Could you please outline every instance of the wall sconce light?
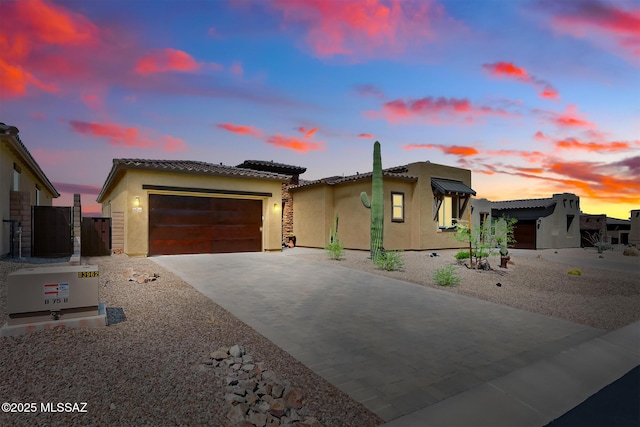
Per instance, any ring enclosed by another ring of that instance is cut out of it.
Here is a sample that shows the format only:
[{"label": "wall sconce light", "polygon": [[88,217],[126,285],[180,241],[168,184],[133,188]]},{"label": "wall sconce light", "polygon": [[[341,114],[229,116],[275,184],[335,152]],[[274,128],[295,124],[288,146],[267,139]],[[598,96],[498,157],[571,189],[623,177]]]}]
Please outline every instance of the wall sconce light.
[{"label": "wall sconce light", "polygon": [[273,208],[275,212],[279,211],[280,209],[279,205],[276,203],[274,203]]},{"label": "wall sconce light", "polygon": [[139,196],[135,196],[133,200],[133,206],[132,211],[135,212],[142,212],[141,202],[141,198]]}]

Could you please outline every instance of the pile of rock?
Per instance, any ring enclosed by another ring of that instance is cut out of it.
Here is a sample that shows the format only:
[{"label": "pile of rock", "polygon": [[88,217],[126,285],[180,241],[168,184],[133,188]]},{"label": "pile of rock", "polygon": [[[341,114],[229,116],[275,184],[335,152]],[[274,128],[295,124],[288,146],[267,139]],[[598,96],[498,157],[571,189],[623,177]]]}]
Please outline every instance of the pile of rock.
[{"label": "pile of rock", "polygon": [[252,356],[246,354],[244,348],[239,345],[235,345],[230,348],[221,348],[212,353],[202,362],[204,366],[218,369],[224,378],[226,392],[225,399],[228,411],[227,416],[230,426],[247,427],[322,427],[318,420],[310,416],[304,405],[305,401],[304,394],[299,390],[292,387],[288,380],[279,380],[274,372],[265,368],[264,362],[255,362]]},{"label": "pile of rock", "polygon": [[146,283],[152,281],[154,281],[160,276],[155,273],[149,270],[136,271],[130,267],[124,270],[122,274],[125,279],[129,281],[134,281],[138,283]]}]

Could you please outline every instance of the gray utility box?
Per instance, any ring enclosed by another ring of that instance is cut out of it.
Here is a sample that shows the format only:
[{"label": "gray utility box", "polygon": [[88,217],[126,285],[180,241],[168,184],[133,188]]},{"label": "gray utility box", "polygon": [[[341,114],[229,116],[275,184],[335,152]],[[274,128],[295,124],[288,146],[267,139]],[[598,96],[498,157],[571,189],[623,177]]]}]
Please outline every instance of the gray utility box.
[{"label": "gray utility box", "polygon": [[19,270],[8,275],[7,301],[7,311],[9,315],[8,325],[63,319],[98,315],[98,304],[99,274],[97,265],[84,265],[80,266],[69,266],[28,268]]}]

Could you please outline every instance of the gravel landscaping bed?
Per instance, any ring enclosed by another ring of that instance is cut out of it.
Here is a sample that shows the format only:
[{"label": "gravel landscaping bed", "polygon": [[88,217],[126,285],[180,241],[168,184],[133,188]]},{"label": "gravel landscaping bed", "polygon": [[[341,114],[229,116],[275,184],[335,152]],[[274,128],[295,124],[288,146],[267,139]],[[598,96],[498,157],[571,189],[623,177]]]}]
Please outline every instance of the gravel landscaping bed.
[{"label": "gravel landscaping bed", "polygon": [[[0,337],[0,401],[5,402],[25,403],[58,402],[87,402],[86,413],[0,413],[0,425],[48,426],[125,425],[135,426],[196,425],[218,426],[241,425],[228,419],[230,412],[227,366],[211,366],[211,355],[220,349],[240,345],[250,357],[290,387],[302,393],[302,408],[296,408],[300,421],[309,420],[309,425],[338,426],[374,426],[383,423],[380,418],[314,373],[295,359],[177,277],[146,258],[128,258],[122,254],[109,257],[82,259],[83,263],[98,265],[100,274],[100,299],[108,307],[124,313],[126,320],[98,329],[55,329],[14,337]],[[31,265],[0,260],[0,321],[6,322],[6,281],[8,273]],[[160,276],[155,281],[130,281],[123,274],[127,269],[152,272]],[[275,426],[276,416],[268,414],[254,419],[271,421]]]},{"label": "gravel landscaping bed", "polygon": [[[533,251],[529,250],[510,250],[512,262],[507,269],[499,269],[499,256],[490,256],[490,263],[494,270],[486,271],[469,269],[457,263],[454,256],[459,250],[448,250],[436,251],[438,256],[432,257],[432,251],[424,252],[407,251],[401,254],[406,266],[400,271],[384,271],[375,267],[370,260],[368,251],[345,251],[345,259],[338,261],[330,260],[326,254],[320,251],[295,256],[361,270],[451,292],[462,294],[540,314],[551,316],[602,329],[613,330],[640,320],[640,258],[621,255],[623,250],[607,251],[601,257],[594,249],[571,248],[567,249]],[[432,276],[435,270],[446,265],[456,265],[455,272],[461,280],[459,285],[444,287],[437,285]],[[579,269],[582,274],[577,276],[567,274],[570,269]],[[627,270],[617,271],[605,268],[614,264]]]}]

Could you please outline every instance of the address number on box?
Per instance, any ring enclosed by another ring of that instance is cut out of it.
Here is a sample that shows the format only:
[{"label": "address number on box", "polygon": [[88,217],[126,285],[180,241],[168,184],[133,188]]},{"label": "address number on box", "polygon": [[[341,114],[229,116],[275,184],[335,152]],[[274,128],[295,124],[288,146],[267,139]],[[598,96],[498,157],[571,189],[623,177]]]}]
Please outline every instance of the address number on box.
[{"label": "address number on box", "polygon": [[97,277],[99,276],[99,272],[97,271],[91,271],[87,272],[78,272],[78,278],[84,278]]}]

